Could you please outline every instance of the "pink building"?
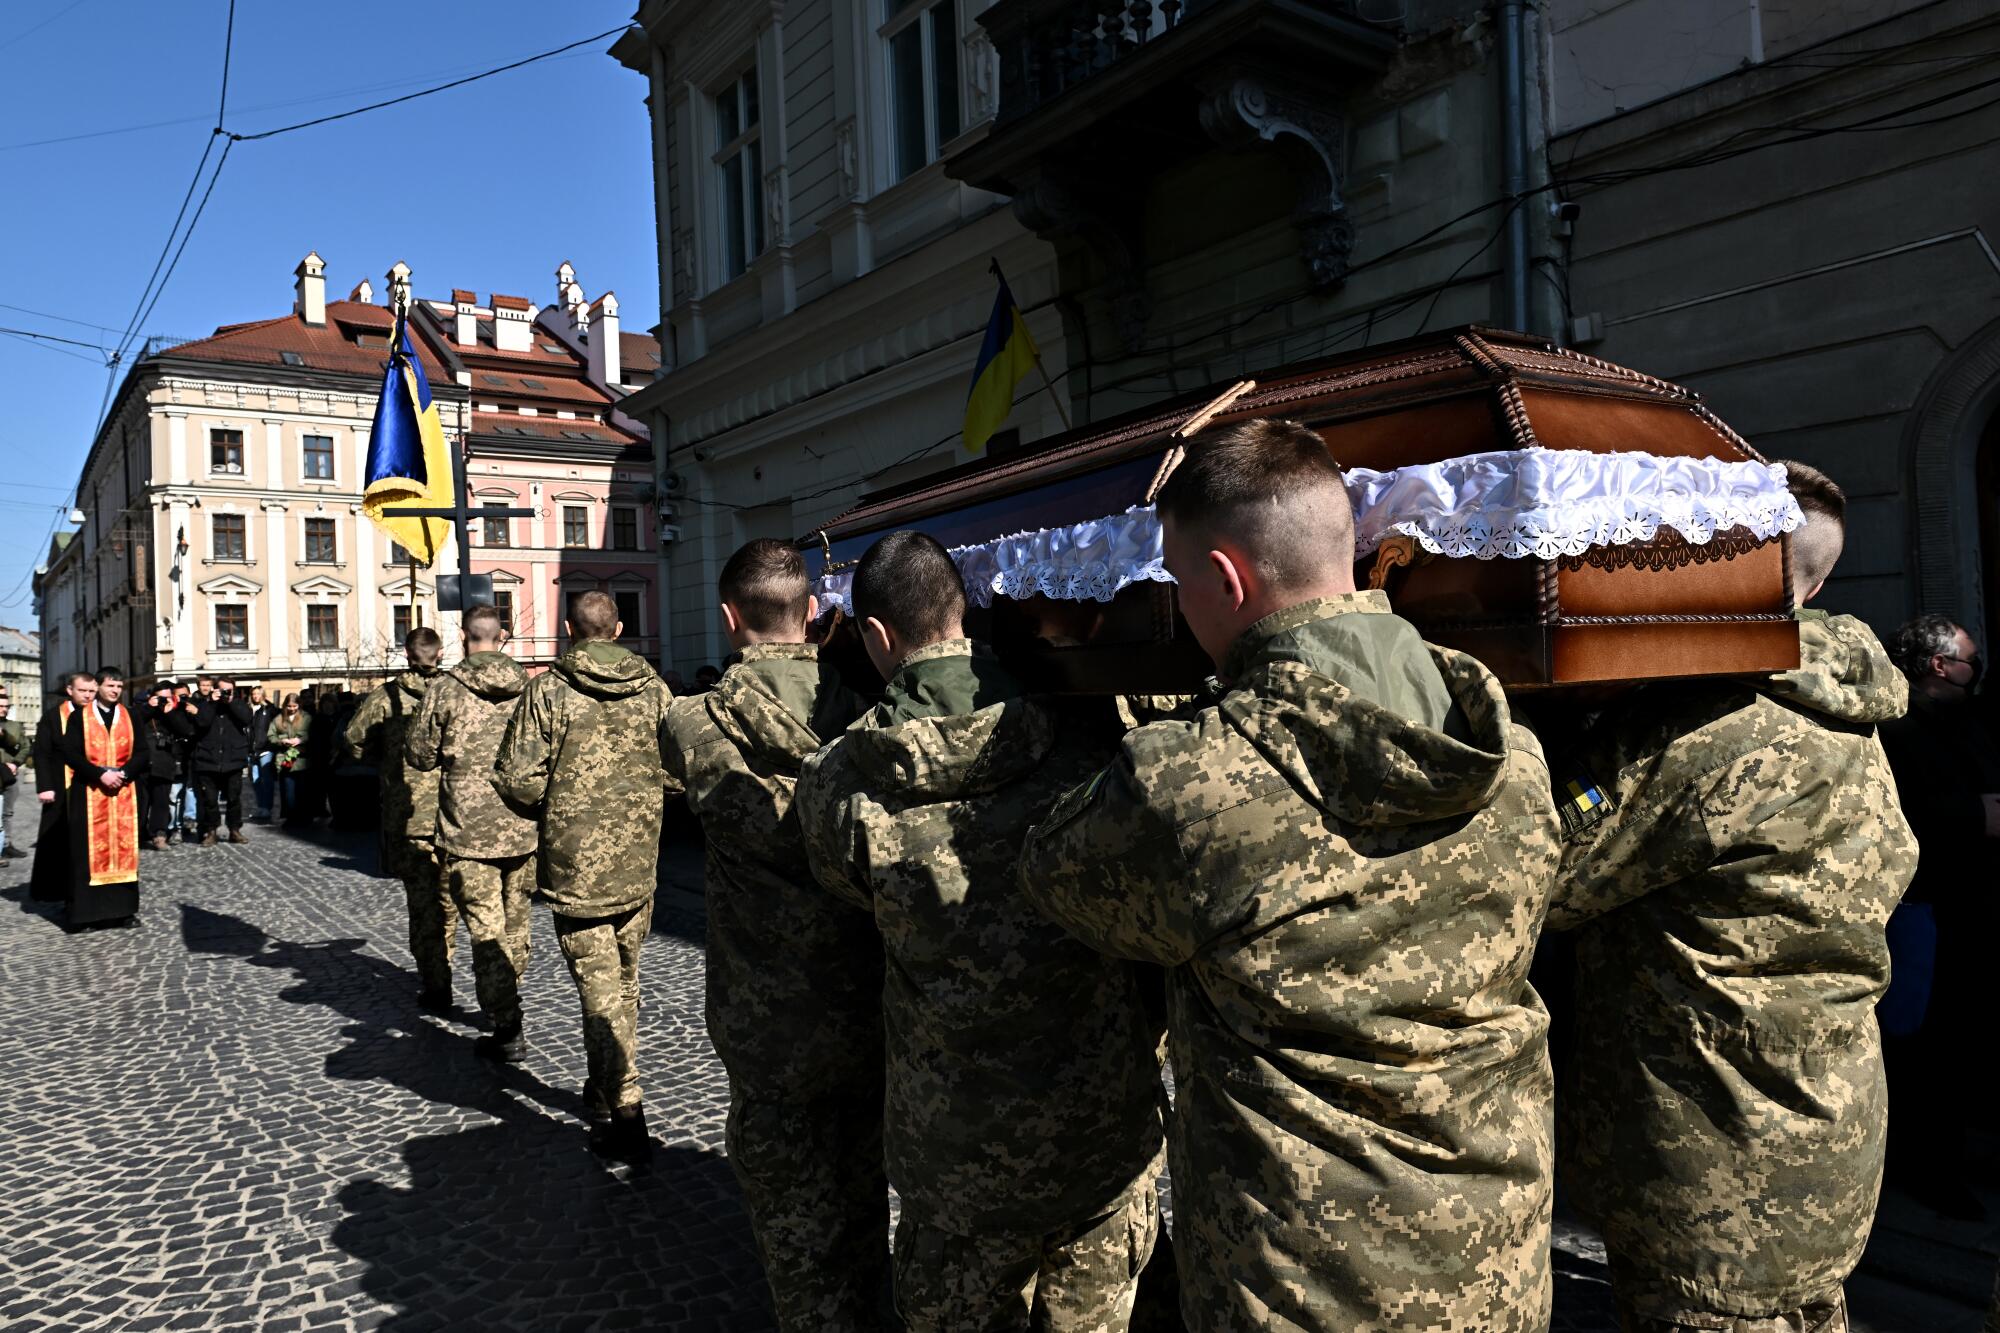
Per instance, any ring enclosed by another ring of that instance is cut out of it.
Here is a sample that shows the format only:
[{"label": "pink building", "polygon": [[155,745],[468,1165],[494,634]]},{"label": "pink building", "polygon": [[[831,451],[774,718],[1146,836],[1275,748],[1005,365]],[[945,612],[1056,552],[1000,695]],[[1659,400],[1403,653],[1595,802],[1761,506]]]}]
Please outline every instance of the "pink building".
[{"label": "pink building", "polygon": [[473,504],[536,509],[538,517],[474,521],[471,571],[493,576],[496,603],[512,625],[514,655],[532,668],[551,663],[568,643],[561,629],[569,600],[584,591],[605,590],[619,605],[626,645],[658,661],[656,509],[651,448],[644,427],[616,407],[630,387],[650,381],[658,364],[658,344],[650,337],[619,332],[616,299],[610,292],[587,304],[567,262],[558,269],[558,302],[539,311],[525,298],[493,293],[484,304],[471,291],[453,290],[450,301],[413,301],[413,325],[468,397],[467,478]]}]

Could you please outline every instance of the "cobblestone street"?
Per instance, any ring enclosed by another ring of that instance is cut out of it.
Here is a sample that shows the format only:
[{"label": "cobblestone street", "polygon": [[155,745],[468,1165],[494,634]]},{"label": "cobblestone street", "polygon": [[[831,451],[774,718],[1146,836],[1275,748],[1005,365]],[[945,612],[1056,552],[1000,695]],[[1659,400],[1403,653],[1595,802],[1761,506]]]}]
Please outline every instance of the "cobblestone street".
[{"label": "cobblestone street", "polygon": [[[573,991],[541,910],[525,992],[530,1058],[503,1072],[476,1059],[469,965],[461,940],[458,1013],[446,1020],[421,1014],[404,942],[401,887],[373,876],[370,836],[295,837],[252,826],[253,845],[146,853],[140,926],[67,934],[50,908],[27,900],[28,860],[0,861],[0,987],[8,1012],[0,1053],[7,1150],[0,1159],[0,1326],[9,1329],[762,1329],[770,1326],[756,1258],[722,1147],[723,1077],[701,1026],[702,950],[692,856],[674,857],[644,964],[641,1069],[657,1151],[650,1171],[604,1166],[586,1150],[578,1112],[583,1072]],[[1896,1230],[1888,1241],[1918,1286],[1864,1275],[1853,1289],[1863,1328],[1941,1333],[1977,1328],[1970,1292],[1987,1282],[1992,1256]],[[1558,1329],[1609,1330],[1603,1269],[1590,1237],[1570,1226],[1558,1237]],[[23,801],[15,831],[31,842],[33,803]]]}]

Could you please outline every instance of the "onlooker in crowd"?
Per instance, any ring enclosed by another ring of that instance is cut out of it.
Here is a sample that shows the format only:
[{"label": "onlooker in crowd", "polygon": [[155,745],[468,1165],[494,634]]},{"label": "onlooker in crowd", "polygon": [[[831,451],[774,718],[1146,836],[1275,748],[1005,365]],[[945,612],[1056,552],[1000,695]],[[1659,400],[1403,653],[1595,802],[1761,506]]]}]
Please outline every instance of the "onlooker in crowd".
[{"label": "onlooker in crowd", "polygon": [[272,753],[268,738],[269,726],[278,713],[276,705],[267,699],[262,685],[251,688],[249,701],[252,715],[249,743],[250,749],[250,774],[255,806],[252,823],[269,823],[272,817],[276,784]]},{"label": "onlooker in crowd", "polygon": [[690,693],[684,678],[677,670],[669,669],[661,673],[661,679],[673,696],[683,696]]},{"label": "onlooker in crowd", "polygon": [[717,667],[711,664],[705,664],[698,668],[695,674],[695,692],[704,694],[713,690],[719,681],[721,674]]},{"label": "onlooker in crowd", "polygon": [[[173,827],[169,832],[170,837],[177,832],[189,843],[197,840],[198,786],[191,767],[190,758],[193,742],[176,726],[170,726],[173,736],[173,747],[175,758],[175,777],[171,792]],[[190,701],[199,690],[209,688],[211,683],[206,677],[198,677],[193,686],[183,681],[176,683],[174,689],[176,709],[184,717]]]},{"label": "onlooker in crowd", "polygon": [[169,724],[192,742],[189,759],[198,791],[198,824],[201,846],[216,845],[222,828],[226,822],[229,843],[248,843],[242,831],[244,819],[242,780],[249,758],[249,731],[252,719],[248,701],[237,697],[232,681],[217,677],[205,691],[192,698],[186,710],[177,710]]},{"label": "onlooker in crowd", "polygon": [[173,797],[180,775],[182,746],[170,723],[170,717],[179,707],[173,681],[158,681],[149,691],[137,719],[142,732],[140,739],[149,756],[141,799],[142,836],[153,850],[166,850],[177,819]]},{"label": "onlooker in crowd", "polygon": [[28,757],[31,743],[20,724],[10,718],[11,701],[5,689],[0,687],[0,790],[4,790],[4,797],[0,797],[0,855],[10,859],[22,858],[27,855],[8,841],[6,825],[11,818],[20,766]]},{"label": "onlooker in crowd", "polygon": [[1960,1176],[1967,1121],[1979,1100],[1967,1097],[1957,1079],[1964,1053],[1983,1043],[1987,956],[2000,913],[1985,879],[2000,848],[2000,751],[1983,725],[1974,694],[1983,673],[1983,658],[1968,632],[1944,615],[1919,616],[1900,627],[1888,642],[1889,653],[1910,681],[1911,705],[1905,717],[1880,729],[1907,817],[1919,840],[1917,875],[1889,927],[1893,983],[1878,1012],[1895,1091],[1889,1171],[1898,1187],[1945,1216],[1973,1221],[1986,1212]]},{"label": "onlooker in crowd", "polygon": [[273,752],[273,764],[278,778],[285,827],[297,828],[310,819],[304,804],[305,787],[310,766],[308,754],[313,730],[313,717],[304,710],[301,694],[295,692],[285,695],[279,715],[270,724],[266,735]]}]

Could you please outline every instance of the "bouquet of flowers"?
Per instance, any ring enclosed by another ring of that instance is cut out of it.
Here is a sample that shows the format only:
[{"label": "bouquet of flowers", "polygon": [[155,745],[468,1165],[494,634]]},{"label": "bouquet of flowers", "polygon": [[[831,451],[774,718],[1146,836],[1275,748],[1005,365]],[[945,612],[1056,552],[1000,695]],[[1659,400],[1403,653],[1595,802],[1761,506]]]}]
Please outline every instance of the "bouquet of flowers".
[{"label": "bouquet of flowers", "polygon": [[293,743],[276,753],[276,767],[282,772],[289,772],[298,761],[300,754],[300,749],[297,743]]}]

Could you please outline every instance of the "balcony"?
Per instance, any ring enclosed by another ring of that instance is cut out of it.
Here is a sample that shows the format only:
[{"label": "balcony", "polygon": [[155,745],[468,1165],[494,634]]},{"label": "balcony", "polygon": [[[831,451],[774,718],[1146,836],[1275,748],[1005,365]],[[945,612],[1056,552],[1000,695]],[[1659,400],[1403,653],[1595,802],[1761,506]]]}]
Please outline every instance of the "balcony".
[{"label": "balcony", "polygon": [[1045,237],[1078,236],[1092,247],[1123,294],[1121,319],[1130,340],[1144,328],[1145,308],[1140,216],[1146,183],[1174,165],[1211,149],[1284,153],[1297,190],[1295,217],[1310,281],[1318,289],[1341,283],[1354,237],[1342,197],[1345,97],[1378,78],[1398,49],[1400,24],[1369,18],[1366,0],[1001,0],[978,20],[1000,56],[999,108],[989,133],[946,163],[949,176],[1011,197],[1021,222]]}]

